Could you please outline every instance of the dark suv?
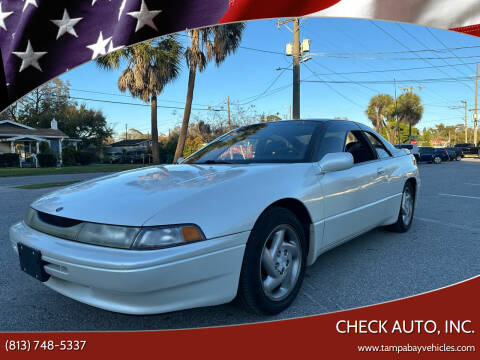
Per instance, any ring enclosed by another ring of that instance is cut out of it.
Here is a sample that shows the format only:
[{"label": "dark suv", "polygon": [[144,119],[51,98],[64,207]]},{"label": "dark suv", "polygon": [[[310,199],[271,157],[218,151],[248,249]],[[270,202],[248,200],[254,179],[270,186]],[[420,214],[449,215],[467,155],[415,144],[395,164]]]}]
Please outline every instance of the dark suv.
[{"label": "dark suv", "polygon": [[419,161],[427,162],[436,164],[440,164],[443,161],[447,161],[449,160],[449,156],[446,150],[444,149],[439,149],[431,147],[420,147],[419,150],[420,155],[420,159]]}]

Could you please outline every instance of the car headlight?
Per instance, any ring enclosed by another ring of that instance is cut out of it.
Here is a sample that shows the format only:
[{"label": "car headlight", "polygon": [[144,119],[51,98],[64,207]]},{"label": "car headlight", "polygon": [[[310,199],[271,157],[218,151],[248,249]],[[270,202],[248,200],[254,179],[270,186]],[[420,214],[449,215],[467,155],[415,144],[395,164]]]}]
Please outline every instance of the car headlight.
[{"label": "car headlight", "polygon": [[140,231],[140,228],[136,227],[130,227],[116,226],[93,223],[84,223],[80,231],[77,236],[76,240],[80,242],[96,245],[126,249],[130,249],[136,237]]},{"label": "car headlight", "polygon": [[143,228],[138,235],[133,245],[132,249],[143,250],[159,249],[161,248],[179,245],[206,239],[200,229],[193,225],[178,225],[180,226]]},{"label": "car headlight", "polygon": [[36,211],[35,209],[28,208],[24,216],[24,223],[38,231],[54,236],[74,241],[95,245],[125,249],[148,250],[158,249],[185,244],[206,239],[200,228],[195,225],[191,224],[151,227],[133,227],[113,225],[85,222],[61,217]]},{"label": "car headlight", "polygon": [[135,227],[127,227],[90,223],[85,223],[78,235],[77,241],[96,245],[127,249],[144,250],[151,250],[180,245],[196,241],[205,240],[204,236],[200,229],[193,225],[179,225],[168,227],[149,227],[145,228]]}]

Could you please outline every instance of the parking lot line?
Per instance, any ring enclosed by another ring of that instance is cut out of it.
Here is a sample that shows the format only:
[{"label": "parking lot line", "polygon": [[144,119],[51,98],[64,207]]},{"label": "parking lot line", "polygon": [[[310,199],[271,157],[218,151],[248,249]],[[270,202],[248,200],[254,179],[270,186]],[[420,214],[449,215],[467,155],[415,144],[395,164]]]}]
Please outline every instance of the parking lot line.
[{"label": "parking lot line", "polygon": [[430,223],[435,224],[441,225],[462,230],[466,230],[471,232],[475,232],[480,231],[480,228],[476,227],[473,227],[462,225],[451,223],[444,222],[444,221],[426,218],[420,217],[415,216],[414,218],[417,220]]},{"label": "parking lot line", "polygon": [[464,183],[465,185],[480,186],[480,183]]},{"label": "parking lot line", "polygon": [[460,195],[452,194],[448,194],[440,193],[437,195],[442,196],[446,196],[455,197],[466,198],[480,200],[480,197],[472,196]]}]

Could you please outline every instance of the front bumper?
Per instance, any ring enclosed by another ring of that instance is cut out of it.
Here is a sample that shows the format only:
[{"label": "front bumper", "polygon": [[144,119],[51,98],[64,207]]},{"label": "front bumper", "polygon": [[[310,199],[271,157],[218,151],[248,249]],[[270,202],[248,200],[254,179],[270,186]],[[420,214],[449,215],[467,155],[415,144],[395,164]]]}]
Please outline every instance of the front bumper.
[{"label": "front bumper", "polygon": [[10,227],[10,239],[16,252],[18,241],[42,252],[42,260],[46,262],[45,270],[51,277],[44,284],[57,292],[81,302],[111,311],[129,314],[154,314],[196,307],[215,305],[231,301],[236,296],[243,255],[249,232],[245,232],[185,245],[158,250],[143,251],[116,249],[74,242],[54,237],[37,231],[20,222]]}]

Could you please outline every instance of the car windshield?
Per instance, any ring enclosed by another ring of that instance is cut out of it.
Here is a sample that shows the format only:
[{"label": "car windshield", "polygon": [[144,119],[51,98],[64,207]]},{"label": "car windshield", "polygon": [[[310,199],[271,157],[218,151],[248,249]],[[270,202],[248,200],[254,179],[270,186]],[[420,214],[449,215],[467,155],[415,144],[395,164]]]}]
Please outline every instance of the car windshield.
[{"label": "car windshield", "polygon": [[280,163],[307,162],[311,155],[312,141],[316,129],[320,126],[320,122],[312,121],[278,121],[280,122],[263,123],[242,127],[225,134],[187,158],[183,163],[194,164],[233,164],[256,163]]},{"label": "car windshield", "polygon": [[421,147],[420,149],[419,147],[419,152],[424,153],[433,153],[434,151],[434,149],[432,148],[425,147]]}]

